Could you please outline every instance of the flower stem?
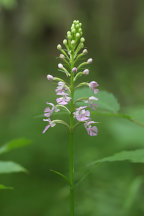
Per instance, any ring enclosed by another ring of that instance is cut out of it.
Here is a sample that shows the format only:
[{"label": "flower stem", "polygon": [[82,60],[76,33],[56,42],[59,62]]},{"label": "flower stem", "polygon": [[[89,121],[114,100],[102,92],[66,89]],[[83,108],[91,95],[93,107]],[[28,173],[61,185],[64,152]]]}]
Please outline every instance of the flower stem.
[{"label": "flower stem", "polygon": [[69,152],[69,156],[70,164],[69,162],[70,180],[70,208],[71,214],[69,215],[74,216],[74,140],[73,127],[74,123],[73,122],[74,118],[73,120],[74,104],[74,72],[73,74],[72,69],[74,65],[73,54],[71,57],[71,75],[70,84],[71,96],[70,113],[70,141]]}]

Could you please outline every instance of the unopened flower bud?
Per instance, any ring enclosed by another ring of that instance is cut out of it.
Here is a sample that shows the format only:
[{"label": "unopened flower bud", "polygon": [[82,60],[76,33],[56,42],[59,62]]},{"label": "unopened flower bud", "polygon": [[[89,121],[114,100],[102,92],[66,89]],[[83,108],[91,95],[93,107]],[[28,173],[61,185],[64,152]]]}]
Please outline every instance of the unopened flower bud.
[{"label": "unopened flower bud", "polygon": [[64,59],[66,57],[62,54],[61,53],[59,57],[62,59]]},{"label": "unopened flower bud", "polygon": [[72,33],[69,31],[67,32],[67,36]]},{"label": "unopened flower bud", "polygon": [[87,69],[86,68],[83,72],[84,75],[88,75],[89,74],[89,70]]},{"label": "unopened flower bud", "polygon": [[82,53],[85,54],[89,53],[88,52],[87,49],[84,49]]},{"label": "unopened flower bud", "polygon": [[60,69],[64,68],[63,67],[63,66],[60,62],[58,65],[59,70]]},{"label": "unopened flower bud", "polygon": [[82,43],[80,45],[82,49],[84,46],[84,44]]},{"label": "unopened flower bud", "polygon": [[75,73],[77,72],[77,68],[75,67],[71,70]]},{"label": "unopened flower bud", "polygon": [[92,58],[89,58],[87,61],[88,64],[91,64],[93,60]]},{"label": "unopened flower bud", "polygon": [[52,75],[48,74],[47,77],[48,80],[54,80],[54,77]]},{"label": "unopened flower bud", "polygon": [[70,33],[67,37],[69,38],[67,39],[71,39],[72,37]]},{"label": "unopened flower bud", "polygon": [[81,41],[81,42],[85,42],[85,40],[82,36]]},{"label": "unopened flower bud", "polygon": [[79,28],[79,24],[77,24],[76,26],[77,30]]},{"label": "unopened flower bud", "polygon": [[77,21],[75,20],[72,22],[75,24],[77,24]]},{"label": "unopened flower bud", "polygon": [[76,33],[76,37],[80,37],[80,34],[78,33]]},{"label": "unopened flower bud", "polygon": [[59,50],[62,48],[60,44],[58,44],[57,47],[58,51]]},{"label": "unopened flower bud", "polygon": [[75,44],[75,40],[72,40],[71,43],[73,46]]},{"label": "unopened flower bud", "polygon": [[73,33],[77,32],[76,31],[73,27],[72,32]]},{"label": "unopened flower bud", "polygon": [[67,44],[67,40],[65,38],[63,41],[64,46],[65,45]]}]

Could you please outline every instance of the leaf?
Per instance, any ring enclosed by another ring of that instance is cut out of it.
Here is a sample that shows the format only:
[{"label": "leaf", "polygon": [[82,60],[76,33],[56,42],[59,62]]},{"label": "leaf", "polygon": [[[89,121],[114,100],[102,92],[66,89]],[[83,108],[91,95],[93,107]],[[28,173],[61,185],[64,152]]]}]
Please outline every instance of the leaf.
[{"label": "leaf", "polygon": [[1,5],[7,9],[11,9],[15,8],[17,4],[16,0],[0,0],[0,7]]},{"label": "leaf", "polygon": [[25,168],[18,164],[14,162],[8,161],[0,161],[0,174],[14,173],[21,172],[27,172],[27,170]]},{"label": "leaf", "polygon": [[120,152],[108,157],[102,158],[104,159],[97,160],[93,162],[89,165],[87,166],[91,167],[97,164],[97,163],[110,162],[123,161],[127,160],[133,163],[144,163],[144,149],[137,149],[139,150],[124,151]]},{"label": "leaf", "polygon": [[69,180],[66,176],[59,172],[54,170],[49,169],[49,171],[54,173],[60,176],[70,185],[70,181]]},{"label": "leaf", "polygon": [[[78,88],[77,90],[76,88],[75,95],[75,99],[84,98],[92,96],[95,96],[99,98],[98,102],[97,100],[98,108],[98,109],[107,111],[112,112],[118,112],[120,110],[120,106],[117,100],[113,94],[106,91],[100,91],[96,94],[95,94],[88,88]],[[81,105],[83,103],[85,106],[86,104],[84,102],[80,102]]]},{"label": "leaf", "polygon": [[104,91],[99,91],[97,95],[97,96],[99,99],[97,103],[98,104],[98,108],[101,109],[113,112],[118,112],[120,110],[120,106],[115,96],[111,93]]},{"label": "leaf", "polygon": [[124,151],[120,152],[108,157],[102,158],[104,159],[97,160],[87,165],[87,170],[85,170],[83,174],[77,181],[75,185],[77,186],[78,185],[87,178],[89,174],[92,173],[92,172],[96,167],[102,163],[107,162],[113,162],[122,161],[126,161],[126,160],[131,162],[134,163],[144,163],[144,149],[136,149],[138,150]]},{"label": "leaf", "polygon": [[0,190],[3,189],[13,189],[13,187],[11,187],[3,185],[0,184]]},{"label": "leaf", "polygon": [[3,153],[11,151],[11,150],[19,148],[30,144],[31,142],[32,141],[24,138],[19,138],[21,139],[15,139],[7,143],[3,146],[0,147],[0,154],[4,154]]}]

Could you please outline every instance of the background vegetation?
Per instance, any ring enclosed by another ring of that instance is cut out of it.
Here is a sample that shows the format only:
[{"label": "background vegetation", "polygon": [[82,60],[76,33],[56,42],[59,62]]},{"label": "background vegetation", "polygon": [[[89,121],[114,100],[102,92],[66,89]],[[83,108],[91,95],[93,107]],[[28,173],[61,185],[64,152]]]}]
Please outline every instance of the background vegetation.
[{"label": "background vegetation", "polygon": [[[79,19],[83,24],[84,35],[89,53],[89,57],[93,57],[94,62],[91,68],[89,80],[96,80],[100,85],[100,90],[106,90],[114,94],[121,105],[121,112],[131,116],[136,120],[144,124],[144,23],[144,0],[139,0],[49,0],[0,0],[0,147],[8,141],[18,138],[25,137],[32,140],[32,144],[0,156],[3,161],[11,160],[21,164],[29,170],[29,174],[0,174],[0,183],[14,187],[14,190],[0,190],[0,216],[58,216],[64,216],[69,215],[69,193],[64,181],[58,176],[48,171],[48,169],[58,170],[67,175],[68,171],[68,135],[64,127],[59,125],[42,135],[44,124],[38,116],[42,114],[46,101],[54,102],[56,98],[54,90],[55,84],[47,81],[45,76],[49,73],[58,76],[57,65],[58,61],[55,57],[59,54],[55,47],[61,42],[74,19]],[[120,161],[115,163],[104,163],[97,167],[76,189],[76,211],[78,216],[144,216],[144,184],[144,165],[140,163],[131,163],[127,161]],[[126,119],[101,115],[96,115],[95,120],[100,121],[99,128],[99,135],[95,137],[89,137],[82,127],[77,129],[75,136],[75,161],[76,171],[80,170],[90,162],[113,154],[123,150],[143,149],[144,145],[144,129]]]}]

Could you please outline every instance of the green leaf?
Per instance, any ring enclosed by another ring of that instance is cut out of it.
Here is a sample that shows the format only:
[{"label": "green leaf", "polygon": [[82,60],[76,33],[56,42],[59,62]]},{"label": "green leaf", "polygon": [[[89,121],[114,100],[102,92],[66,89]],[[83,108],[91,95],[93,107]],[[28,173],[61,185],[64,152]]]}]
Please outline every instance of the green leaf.
[{"label": "green leaf", "polygon": [[6,8],[7,9],[11,9],[15,8],[17,4],[16,0],[0,0],[0,6],[2,6]]},{"label": "green leaf", "polygon": [[15,139],[7,143],[3,146],[0,147],[0,154],[3,154],[4,153],[12,150],[15,149],[28,145],[31,143],[31,140],[25,139],[26,138],[21,138],[19,139]]},{"label": "green leaf", "polygon": [[14,173],[21,172],[27,172],[27,170],[25,168],[18,164],[14,162],[8,161],[0,161],[0,174]]},{"label": "green leaf", "polygon": [[0,184],[0,190],[3,189],[13,189],[13,187],[11,187],[3,185]]},{"label": "green leaf", "polygon": [[93,162],[89,165],[87,166],[91,167],[95,166],[97,163],[110,162],[123,161],[127,160],[133,163],[144,163],[144,149],[137,149],[139,150],[124,151],[120,152],[108,157],[102,158],[104,159],[97,160]]},{"label": "green leaf", "polygon": [[66,176],[59,172],[58,171],[49,169],[49,171],[54,173],[60,176],[61,177],[70,185],[70,181],[69,180]]},{"label": "green leaf", "polygon": [[[99,98],[98,102],[97,100],[98,108],[98,109],[103,110],[110,112],[118,112],[120,110],[120,106],[117,100],[114,95],[106,91],[99,91],[96,95],[88,88],[78,88],[77,90],[76,88],[75,95],[75,99],[84,98],[92,96],[95,96]],[[85,105],[87,105],[83,102],[78,102],[82,105],[82,103]]]},{"label": "green leaf", "polygon": [[112,112],[118,112],[120,110],[120,106],[115,96],[111,93],[104,91],[99,91],[97,95],[97,96],[99,99],[97,103],[98,104],[98,108],[101,109]]},{"label": "green leaf", "polygon": [[128,161],[134,163],[144,163],[144,149],[136,149],[138,150],[124,151],[120,152],[108,157],[103,158],[99,160],[97,160],[87,165],[87,170],[85,170],[83,174],[77,181],[75,185],[77,186],[78,185],[87,178],[89,174],[93,172],[96,167],[102,163],[107,162],[111,162],[124,161]]}]

